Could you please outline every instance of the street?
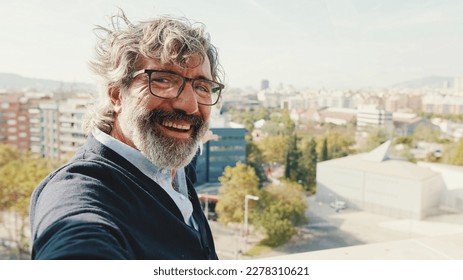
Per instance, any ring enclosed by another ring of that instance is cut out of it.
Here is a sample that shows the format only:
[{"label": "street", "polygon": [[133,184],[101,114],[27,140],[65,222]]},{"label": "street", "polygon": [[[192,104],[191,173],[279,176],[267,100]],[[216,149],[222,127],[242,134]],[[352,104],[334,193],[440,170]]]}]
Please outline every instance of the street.
[{"label": "street", "polygon": [[[337,212],[327,204],[317,202],[313,196],[307,198],[309,208],[306,214],[310,222],[305,226],[298,228],[298,232],[288,243],[273,250],[252,258],[259,259],[268,257],[329,249],[358,245],[409,239],[430,236],[442,235],[453,233],[463,232],[463,223],[462,214],[450,214],[430,217],[424,220],[397,219],[348,208]],[[214,236],[217,251],[220,259],[235,259],[237,255],[235,250],[240,245],[239,230],[225,227],[214,221],[211,225]],[[247,246],[247,250],[263,236],[253,236]],[[247,257],[237,256],[241,259],[250,259]]]}]

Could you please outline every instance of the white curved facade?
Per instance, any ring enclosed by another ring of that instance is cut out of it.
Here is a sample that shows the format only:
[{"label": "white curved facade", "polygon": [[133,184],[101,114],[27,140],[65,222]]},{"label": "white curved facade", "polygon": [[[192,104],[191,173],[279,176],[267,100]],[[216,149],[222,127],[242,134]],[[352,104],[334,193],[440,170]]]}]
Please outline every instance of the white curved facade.
[{"label": "white curved facade", "polygon": [[369,153],[350,156],[318,163],[317,168],[317,191],[316,196],[317,200],[328,203],[338,200],[346,201],[348,207],[355,208],[391,217],[414,219],[421,219],[437,212],[445,189],[445,184],[441,174],[430,169],[405,161],[388,159],[387,154],[389,143],[386,143]]}]

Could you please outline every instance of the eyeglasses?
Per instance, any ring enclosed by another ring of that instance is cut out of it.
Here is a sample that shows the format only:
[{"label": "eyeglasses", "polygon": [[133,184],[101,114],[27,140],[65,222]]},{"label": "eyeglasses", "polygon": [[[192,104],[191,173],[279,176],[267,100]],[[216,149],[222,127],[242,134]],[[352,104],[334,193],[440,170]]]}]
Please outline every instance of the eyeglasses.
[{"label": "eyeglasses", "polygon": [[221,92],[224,87],[224,85],[208,79],[200,78],[196,78],[194,79],[185,77],[175,73],[163,70],[155,70],[143,69],[133,73],[132,78],[135,78],[137,75],[145,73],[148,75],[148,81],[150,93],[157,97],[165,99],[173,99],[179,97],[185,86],[186,82],[191,82],[193,90],[195,91],[198,104],[210,106],[215,105],[219,100]]}]

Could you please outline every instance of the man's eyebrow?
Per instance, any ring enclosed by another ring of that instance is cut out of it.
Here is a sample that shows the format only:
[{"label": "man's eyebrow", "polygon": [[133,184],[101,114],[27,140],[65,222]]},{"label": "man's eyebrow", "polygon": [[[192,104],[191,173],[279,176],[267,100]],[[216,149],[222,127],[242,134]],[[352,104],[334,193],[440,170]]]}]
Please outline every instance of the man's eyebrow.
[{"label": "man's eyebrow", "polygon": [[[165,69],[161,68],[160,69],[156,69],[156,71],[161,71],[174,74],[179,75],[183,77],[186,77],[177,72],[169,69]],[[193,78],[187,77],[185,78],[196,79],[202,79],[210,81],[214,81],[212,79],[207,77],[203,75],[197,75],[199,76],[191,77]]]},{"label": "man's eyebrow", "polygon": [[212,81],[212,79],[207,77],[203,75],[200,75],[195,78],[197,79],[201,79],[208,80]]}]

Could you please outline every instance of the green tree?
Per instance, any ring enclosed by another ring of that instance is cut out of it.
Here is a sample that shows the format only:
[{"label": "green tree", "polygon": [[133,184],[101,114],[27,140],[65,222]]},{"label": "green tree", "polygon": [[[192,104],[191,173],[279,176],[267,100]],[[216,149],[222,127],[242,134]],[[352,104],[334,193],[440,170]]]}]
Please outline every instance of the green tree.
[{"label": "green tree", "polygon": [[16,243],[20,253],[28,252],[29,242],[29,238],[25,236],[25,231],[28,219],[30,198],[33,190],[55,166],[50,165],[48,161],[36,155],[29,153],[22,153],[18,152],[14,155],[8,154],[14,158],[0,167],[0,210],[9,212],[17,217],[19,226],[14,234]]},{"label": "green tree", "polygon": [[231,115],[231,119],[235,122],[243,124],[245,126],[249,133],[253,131],[255,122],[262,119],[267,120],[271,119],[270,118],[270,109],[261,107],[254,110],[255,109],[245,110],[238,110],[234,108],[230,108],[229,113]]},{"label": "green tree", "polygon": [[246,147],[246,160],[247,164],[254,168],[255,172],[259,179],[259,184],[261,185],[268,180],[265,174],[264,169],[263,167],[265,163],[265,159],[263,154],[260,148],[252,141],[248,141]]},{"label": "green tree", "polygon": [[288,150],[288,137],[283,135],[278,135],[276,136],[270,136],[257,143],[257,145],[262,152],[262,154],[266,163],[271,164],[275,162],[283,164]]},{"label": "green tree", "polygon": [[282,123],[285,130],[286,135],[290,135],[294,133],[295,129],[295,125],[294,121],[290,118],[289,110],[287,109],[283,109],[281,113],[281,117],[279,121]]},{"label": "green tree", "polygon": [[1,203],[3,209],[10,209],[15,211],[24,217],[28,216],[29,201],[32,191],[45,176],[52,171],[46,160],[31,154],[24,154],[21,158],[11,161],[0,168],[0,185],[5,195],[2,196]]},{"label": "green tree", "polygon": [[369,134],[366,141],[360,150],[360,151],[364,152],[368,152],[374,149],[383,143],[387,141],[389,136],[386,130],[382,129],[375,129],[377,130],[372,130]]},{"label": "green tree", "polygon": [[0,175],[0,211],[7,210],[14,204],[12,200],[10,200],[10,195],[11,189],[15,189],[13,185],[7,183],[12,180],[15,174],[6,171],[11,169],[11,165],[16,163],[21,157],[21,153],[11,145],[2,144],[0,147],[0,172],[3,172]]},{"label": "green tree", "polygon": [[270,120],[266,122],[262,128],[262,131],[266,133],[270,136],[283,135],[290,135],[294,133],[295,129],[295,123],[291,120],[288,109],[286,109],[279,111],[274,111],[270,116]]},{"label": "green tree", "polygon": [[416,162],[416,160],[412,152],[411,151],[411,145],[407,145],[403,144],[402,148],[398,150],[394,149],[392,149],[388,152],[394,157],[396,157],[401,158],[410,162]]},{"label": "green tree", "polygon": [[[328,155],[328,159],[333,159],[343,157],[348,155],[352,153],[351,147],[355,144],[355,140],[352,133],[342,133],[338,131],[331,131],[325,136],[327,143]],[[320,141],[317,146],[320,150],[317,151],[320,156],[322,153],[321,148],[322,150],[324,138],[318,140]]]},{"label": "green tree", "polygon": [[323,140],[322,148],[321,153],[321,161],[325,161],[328,160],[328,150],[327,137],[324,137]]},{"label": "green tree", "polygon": [[447,152],[447,157],[449,157],[449,164],[456,165],[463,165],[463,139],[460,139],[455,146],[448,151]]},{"label": "green tree", "polygon": [[307,223],[305,213],[307,206],[304,192],[302,186],[296,183],[287,181],[283,181],[278,185],[271,185],[262,189],[259,196],[260,198],[257,202],[257,208],[252,217],[252,223],[265,230],[267,237],[261,242],[265,245],[274,247],[284,244],[296,233],[295,226],[301,225]]},{"label": "green tree", "polygon": [[441,157],[437,156],[436,153],[432,152],[426,155],[425,161],[428,162],[434,162],[436,163],[441,161]]},{"label": "green tree", "polygon": [[258,195],[259,190],[258,189],[259,181],[254,169],[247,165],[238,162],[235,167],[226,167],[223,174],[219,179],[222,185],[219,190],[219,198],[215,209],[219,218],[219,222],[224,224],[233,223],[242,223],[244,220],[244,200],[246,194],[254,195]]},{"label": "green tree", "polygon": [[316,185],[316,169],[317,165],[318,157],[316,149],[316,142],[314,138],[311,138],[304,146],[302,155],[300,159],[299,168],[299,175],[298,181],[299,179],[307,192],[315,193]]},{"label": "green tree", "polygon": [[413,142],[413,138],[410,136],[400,136],[396,138],[395,137],[394,143],[397,144],[401,144],[410,146]]},{"label": "green tree", "polygon": [[287,150],[285,161],[285,166],[284,177],[290,180],[297,182],[299,179],[299,162],[301,157],[301,153],[298,148],[298,138],[294,133],[289,139],[288,152]]},{"label": "green tree", "polygon": [[228,112],[231,117],[233,121],[244,125],[248,132],[252,132],[252,131],[254,127],[255,117],[254,119],[253,114],[251,111],[239,110],[234,108],[230,108]]},{"label": "green tree", "polygon": [[20,155],[19,151],[12,146],[10,145],[4,144],[0,144],[0,167],[12,160],[16,159],[20,157]]},{"label": "green tree", "polygon": [[254,112],[254,118],[256,121],[259,120],[263,119],[265,120],[269,120],[270,116],[270,111],[271,109],[263,107],[258,107]]},{"label": "green tree", "polygon": [[413,134],[413,138],[415,141],[419,141],[436,142],[439,140],[440,134],[439,128],[438,128],[433,125],[429,123],[420,123],[416,128]]}]

